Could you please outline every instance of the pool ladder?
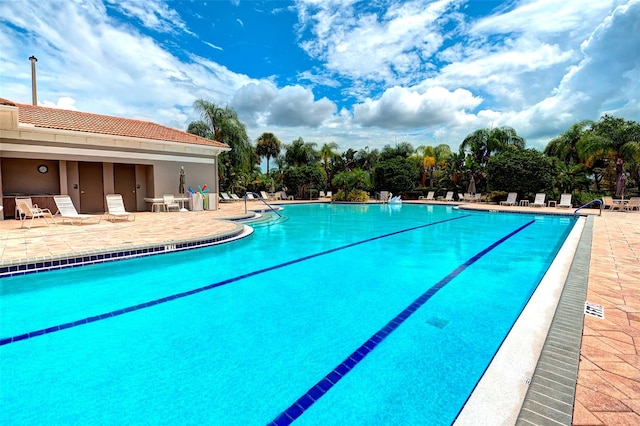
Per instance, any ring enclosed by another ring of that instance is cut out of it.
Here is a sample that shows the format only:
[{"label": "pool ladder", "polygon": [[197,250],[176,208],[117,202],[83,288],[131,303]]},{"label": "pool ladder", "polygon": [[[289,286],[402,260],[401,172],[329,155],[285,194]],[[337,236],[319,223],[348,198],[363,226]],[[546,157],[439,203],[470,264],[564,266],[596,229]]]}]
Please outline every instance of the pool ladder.
[{"label": "pool ladder", "polygon": [[601,216],[604,205],[603,200],[599,199],[595,199],[585,204],[578,208],[574,211],[574,215],[577,215],[578,211],[591,205],[595,203],[598,203],[600,207],[599,217],[600,216]]}]

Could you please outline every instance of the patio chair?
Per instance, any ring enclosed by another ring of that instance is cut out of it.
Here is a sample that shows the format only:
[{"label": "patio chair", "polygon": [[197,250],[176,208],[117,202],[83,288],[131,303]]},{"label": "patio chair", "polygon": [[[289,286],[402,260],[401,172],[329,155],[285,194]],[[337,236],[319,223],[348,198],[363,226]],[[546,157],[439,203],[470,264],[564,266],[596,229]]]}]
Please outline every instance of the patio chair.
[{"label": "patio chair", "polygon": [[269,197],[268,193],[265,191],[260,191],[260,194],[264,201],[272,199],[272,197]]},{"label": "patio chair", "polygon": [[233,193],[231,193],[230,196],[233,202],[234,201],[242,201],[242,197],[241,199],[237,194]]},{"label": "patio chair", "polygon": [[109,194],[105,196],[106,200],[107,208],[107,212],[104,214],[107,215],[107,219],[113,222],[118,218],[123,218],[126,220],[133,219],[131,220],[135,221],[135,213],[127,212],[125,209],[124,203],[121,194]]},{"label": "patio chair", "polygon": [[176,211],[180,211],[180,205],[175,199],[174,195],[172,194],[164,194],[163,197],[163,202],[165,209],[168,213],[171,209],[175,209]]},{"label": "patio chair", "polygon": [[448,191],[446,194],[445,198],[442,200],[447,201],[454,201],[454,192],[452,191]]},{"label": "patio chair", "polygon": [[434,191],[429,191],[426,197],[424,196],[419,196],[419,200],[427,200],[431,201],[434,200]]},{"label": "patio chair", "polygon": [[255,193],[250,192],[246,192],[244,197],[249,201],[256,201],[258,198],[253,194]]},{"label": "patio chair", "polygon": [[321,191],[323,190],[319,191],[319,198],[325,198],[326,196],[325,191]]},{"label": "patio chair", "polygon": [[77,224],[81,224],[86,220],[91,219],[98,218],[98,223],[101,221],[102,217],[101,215],[97,215],[83,214],[78,213],[71,199],[68,195],[54,195],[54,201],[57,206],[58,212],[63,220],[63,222],[68,220],[73,225],[77,220]]},{"label": "patio chair", "polygon": [[509,194],[508,192],[507,200],[503,201],[500,202],[500,205],[511,206],[515,206],[517,203],[517,193],[515,192],[510,192]]},{"label": "patio chair", "polygon": [[572,196],[569,192],[569,194],[565,193],[566,194],[561,194],[561,198],[559,203],[558,203],[557,207],[565,207],[569,208],[573,207],[572,202],[571,200]]},{"label": "patio chair", "polygon": [[220,192],[220,201],[223,202],[233,202],[234,200],[230,197],[228,193],[224,192]]},{"label": "patio chair", "polygon": [[50,210],[45,208],[45,209],[38,208],[38,206],[30,205],[24,200],[18,202],[17,206],[20,210],[21,228],[23,228],[26,221],[30,217],[29,226],[29,230],[32,226],[34,218],[41,218],[45,219],[47,226],[49,226],[48,217],[52,220],[55,225],[56,223]]},{"label": "patio chair", "polygon": [[280,192],[276,193],[276,199],[279,200],[294,200],[294,197],[289,195],[287,195],[285,191],[278,191]]},{"label": "patio chair", "polygon": [[327,191],[326,193],[326,197],[331,198],[332,198],[332,191]]},{"label": "patio chair", "polygon": [[[31,197],[15,197],[15,218],[18,219],[22,219],[24,215],[24,214],[18,205],[22,202],[26,203],[29,207],[33,209],[34,207]],[[36,204],[35,207],[39,207]]]},{"label": "patio chair", "polygon": [[537,193],[535,197],[535,199],[531,204],[530,202],[530,206],[535,207],[546,207],[546,201],[545,203],[546,194],[542,193]]},{"label": "patio chair", "polygon": [[632,211],[636,209],[640,212],[640,197],[631,197],[625,206],[625,210],[630,211]]}]

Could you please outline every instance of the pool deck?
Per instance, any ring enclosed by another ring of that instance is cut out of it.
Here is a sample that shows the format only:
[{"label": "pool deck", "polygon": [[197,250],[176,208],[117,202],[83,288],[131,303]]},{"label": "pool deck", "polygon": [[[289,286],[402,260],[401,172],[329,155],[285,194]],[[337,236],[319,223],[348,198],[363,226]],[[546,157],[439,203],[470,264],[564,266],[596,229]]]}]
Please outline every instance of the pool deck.
[{"label": "pool deck", "polygon": [[[583,210],[593,217],[593,227],[586,301],[604,306],[604,319],[585,314],[572,421],[572,425],[640,425],[640,212],[604,211],[600,217],[597,210]],[[35,219],[31,229],[22,228],[19,220],[0,220],[0,266],[13,265],[64,257],[80,257],[91,253],[126,250],[214,238],[235,232],[239,225],[233,221],[247,216],[243,202],[220,203],[220,210],[214,211],[160,213],[142,212],[136,213],[136,220],[127,222],[121,219],[114,222],[92,219],[81,225],[61,224],[46,226],[43,219]],[[483,210],[552,214],[573,214],[573,209],[549,208],[509,207],[478,203],[461,207]],[[259,209],[265,207],[260,202],[249,202],[249,209]],[[543,424],[562,424],[550,419]]]}]

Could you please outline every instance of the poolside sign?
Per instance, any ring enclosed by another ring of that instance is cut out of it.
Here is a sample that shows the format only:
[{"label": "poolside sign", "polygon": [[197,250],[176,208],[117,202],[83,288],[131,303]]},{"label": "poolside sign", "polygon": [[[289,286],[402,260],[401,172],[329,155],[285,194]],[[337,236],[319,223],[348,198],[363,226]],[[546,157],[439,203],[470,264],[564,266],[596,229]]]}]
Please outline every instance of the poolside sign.
[{"label": "poolside sign", "polygon": [[589,302],[585,302],[584,314],[586,315],[590,315],[601,319],[604,319],[604,307],[601,305]]}]

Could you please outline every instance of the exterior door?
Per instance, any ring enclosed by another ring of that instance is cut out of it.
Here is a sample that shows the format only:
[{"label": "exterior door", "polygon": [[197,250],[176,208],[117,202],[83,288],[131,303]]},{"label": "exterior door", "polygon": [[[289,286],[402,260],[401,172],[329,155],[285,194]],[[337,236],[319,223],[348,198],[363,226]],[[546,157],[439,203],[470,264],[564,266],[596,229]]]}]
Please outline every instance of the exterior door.
[{"label": "exterior door", "polygon": [[103,168],[102,163],[79,162],[78,164],[79,178],[80,200],[79,212],[89,214],[103,214],[105,211],[105,203],[103,181]]},{"label": "exterior door", "polygon": [[137,211],[136,188],[135,169],[135,165],[131,164],[114,164],[114,187],[115,193],[122,195],[126,211],[133,212]]}]

